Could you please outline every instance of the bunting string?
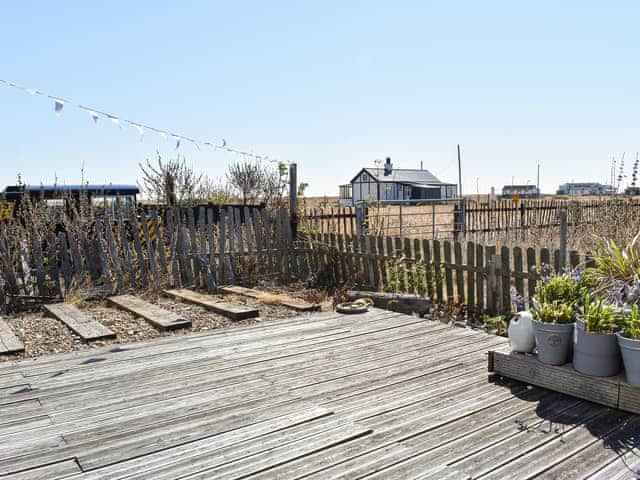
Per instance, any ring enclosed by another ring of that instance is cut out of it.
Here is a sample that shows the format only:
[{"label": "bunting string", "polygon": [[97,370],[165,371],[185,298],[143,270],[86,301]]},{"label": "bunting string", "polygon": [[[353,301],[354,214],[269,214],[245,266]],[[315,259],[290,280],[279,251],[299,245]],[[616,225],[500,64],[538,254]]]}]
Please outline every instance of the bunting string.
[{"label": "bunting string", "polygon": [[[45,97],[53,101],[55,116],[61,117],[63,110],[66,106],[75,106],[89,115],[97,125],[99,118],[105,118],[109,120],[121,130],[124,122],[136,130],[141,142],[146,131],[151,131],[159,135],[165,141],[171,138],[175,143],[175,150],[179,149],[184,141],[191,143],[197,150],[201,150],[201,147],[205,147],[239,155],[257,160],[278,163],[280,160],[264,155],[260,155],[230,147],[225,139],[221,138],[215,141],[209,140],[201,140],[142,123],[142,122],[125,119],[118,115],[99,110],[93,107],[82,104],[77,104],[67,99],[57,96],[48,94],[36,88],[28,87],[24,87],[14,82],[0,79],[0,83],[23,92],[30,96],[40,96]],[[287,160],[283,163],[290,163]]]}]

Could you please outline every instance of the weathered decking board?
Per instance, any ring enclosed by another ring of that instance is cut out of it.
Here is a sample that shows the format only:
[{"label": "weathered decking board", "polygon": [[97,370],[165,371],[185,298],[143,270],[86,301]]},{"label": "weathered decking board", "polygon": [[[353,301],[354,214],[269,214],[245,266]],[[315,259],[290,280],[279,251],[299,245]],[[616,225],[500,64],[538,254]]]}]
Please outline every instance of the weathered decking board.
[{"label": "weathered decking board", "polygon": [[186,289],[174,289],[172,290],[165,290],[163,293],[169,296],[195,304],[203,307],[234,320],[241,320],[251,318],[259,317],[259,310],[242,304],[223,301],[219,300],[215,297]]},{"label": "weathered decking board", "polygon": [[107,298],[109,302],[144,319],[156,327],[165,330],[180,328],[187,328],[191,326],[191,321],[179,315],[150,303],[131,295],[121,295]]},{"label": "weathered decking board", "polygon": [[24,351],[24,346],[19,340],[13,333],[5,321],[0,318],[0,354],[11,353],[19,353]]},{"label": "weathered decking board", "polygon": [[330,312],[244,327],[69,354],[0,366],[0,385],[7,385],[6,396],[0,391],[0,414],[0,473],[25,478],[65,478],[83,480],[130,478],[153,480],[178,478],[331,480],[341,478],[380,480],[471,478],[528,478],[532,473],[553,478],[582,478],[601,471],[618,474],[626,467],[617,458],[628,458],[640,417],[510,380],[486,381],[486,352],[506,344],[503,338],[374,308],[365,314],[346,316]]},{"label": "weathered decking board", "polygon": [[269,298],[278,297],[278,303],[286,307],[302,312],[316,311],[320,309],[319,305],[310,303],[302,300],[285,295],[274,294],[240,286],[223,286],[218,289],[223,293],[242,295],[259,300],[264,300]]},{"label": "weathered decking board", "polygon": [[547,365],[539,361],[535,355],[512,352],[507,347],[489,352],[489,370],[501,375],[555,391],[570,395],[603,405],[635,413],[640,413],[640,389],[629,386],[624,380],[624,374],[608,377],[596,377],[582,374],[574,370],[570,363],[560,366]]},{"label": "weathered decking board", "polygon": [[66,303],[57,303],[55,304],[48,304],[44,305],[44,309],[55,318],[61,321],[84,340],[89,341],[93,340],[115,338],[116,334],[111,330],[100,323],[73,305]]}]

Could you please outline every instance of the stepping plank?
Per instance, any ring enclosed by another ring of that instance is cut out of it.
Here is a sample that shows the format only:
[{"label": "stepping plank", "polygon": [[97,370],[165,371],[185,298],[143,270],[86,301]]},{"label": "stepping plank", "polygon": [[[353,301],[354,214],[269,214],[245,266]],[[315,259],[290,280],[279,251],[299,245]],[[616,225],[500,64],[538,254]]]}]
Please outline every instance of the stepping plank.
[{"label": "stepping plank", "polygon": [[144,319],[156,327],[165,330],[179,328],[187,328],[191,326],[191,321],[180,316],[170,311],[166,310],[132,295],[122,295],[107,298],[109,302]]},{"label": "stepping plank", "polygon": [[241,320],[251,318],[259,317],[259,310],[256,308],[252,308],[241,304],[223,301],[219,300],[213,296],[200,293],[186,289],[176,289],[172,290],[165,290],[163,293],[169,296],[195,304],[232,319],[233,320]]},{"label": "stepping plank", "polygon": [[111,330],[100,323],[73,305],[66,303],[57,303],[44,305],[45,310],[54,317],[62,322],[83,339],[87,341],[101,339],[115,338],[116,334]]},{"label": "stepping plank", "polygon": [[302,300],[285,295],[279,294],[272,294],[257,290],[239,286],[225,286],[218,289],[224,293],[241,295],[256,299],[261,301],[270,297],[277,297],[281,299],[279,304],[300,311],[316,311],[320,309],[319,305],[306,302]]},{"label": "stepping plank", "polygon": [[17,353],[24,352],[24,346],[13,333],[7,324],[0,318],[0,354],[5,353]]}]

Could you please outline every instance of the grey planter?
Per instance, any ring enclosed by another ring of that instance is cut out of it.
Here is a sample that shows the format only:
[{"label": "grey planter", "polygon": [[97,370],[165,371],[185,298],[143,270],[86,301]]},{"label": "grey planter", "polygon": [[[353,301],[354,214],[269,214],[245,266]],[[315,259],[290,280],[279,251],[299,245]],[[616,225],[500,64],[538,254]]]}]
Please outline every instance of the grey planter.
[{"label": "grey planter", "polygon": [[617,335],[618,342],[622,356],[625,372],[626,380],[631,386],[640,387],[640,340],[633,339],[625,337],[622,332],[618,332]]},{"label": "grey planter", "polygon": [[573,332],[575,323],[565,324],[558,324],[544,323],[533,320],[533,327],[538,353],[538,358],[542,363],[554,365],[562,365],[569,362],[573,343]]},{"label": "grey planter", "polygon": [[575,328],[573,351],[573,366],[575,370],[581,373],[594,376],[605,377],[616,375],[620,372],[621,366],[621,356],[617,336],[613,334],[586,332],[583,320],[578,319],[576,323]]}]

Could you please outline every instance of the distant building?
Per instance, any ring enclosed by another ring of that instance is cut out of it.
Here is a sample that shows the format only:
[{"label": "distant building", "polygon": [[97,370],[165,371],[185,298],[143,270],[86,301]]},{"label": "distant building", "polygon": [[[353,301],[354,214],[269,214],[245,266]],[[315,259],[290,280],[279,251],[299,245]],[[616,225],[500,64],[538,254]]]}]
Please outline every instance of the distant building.
[{"label": "distant building", "polygon": [[613,187],[609,185],[605,185],[597,182],[584,182],[582,183],[567,183],[560,185],[556,193],[559,195],[578,196],[601,195],[611,195],[614,191]]},{"label": "distant building", "polygon": [[372,202],[380,201],[391,202],[413,200],[446,200],[456,198],[457,194],[457,184],[442,182],[427,170],[419,169],[394,169],[390,158],[387,158],[384,168],[362,168],[351,180],[349,184],[341,185],[339,189],[340,203],[344,205],[354,205],[362,201]]},{"label": "distant building", "polygon": [[502,198],[511,198],[515,195],[517,195],[521,198],[540,198],[540,191],[536,185],[505,185],[502,189]]}]

